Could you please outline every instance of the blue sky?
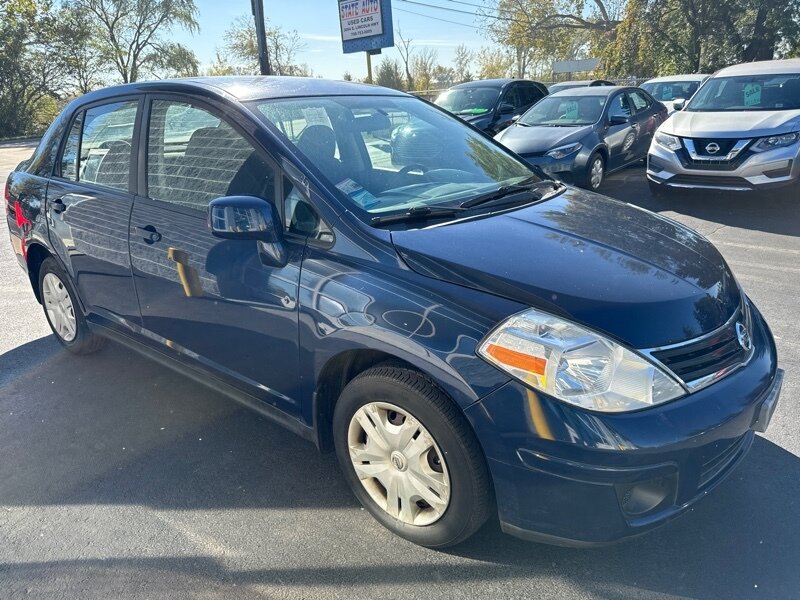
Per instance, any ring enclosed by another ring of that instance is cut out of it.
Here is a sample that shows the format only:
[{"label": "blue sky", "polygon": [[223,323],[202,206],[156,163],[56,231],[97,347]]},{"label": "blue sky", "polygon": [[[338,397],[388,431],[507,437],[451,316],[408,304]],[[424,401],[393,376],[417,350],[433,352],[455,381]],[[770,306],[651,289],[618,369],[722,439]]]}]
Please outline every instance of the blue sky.
[{"label": "blue sky", "polygon": [[[309,64],[317,75],[340,79],[345,71],[350,71],[355,77],[362,78],[367,74],[364,53],[346,55],[342,53],[338,17],[338,4],[336,0],[264,0],[265,13],[273,24],[279,24],[288,30],[297,30],[306,46],[298,58],[298,62]],[[393,0],[394,29],[401,28],[404,36],[413,38],[415,46],[428,46],[437,49],[440,64],[449,64],[457,44],[464,43],[474,49],[489,43],[476,27],[480,22],[468,15],[437,10],[397,0]],[[203,66],[210,64],[214,58],[215,49],[221,45],[224,31],[236,17],[251,14],[250,0],[195,0],[199,13],[200,32],[193,36],[181,31],[174,32],[173,38],[194,50]],[[425,4],[435,4],[449,8],[456,8],[449,0],[425,0]],[[461,26],[436,20],[432,17],[468,24]],[[399,58],[395,49],[388,49],[383,54]],[[428,16],[420,16],[402,11],[410,11]],[[373,62],[374,67],[380,59],[379,55]]]}]

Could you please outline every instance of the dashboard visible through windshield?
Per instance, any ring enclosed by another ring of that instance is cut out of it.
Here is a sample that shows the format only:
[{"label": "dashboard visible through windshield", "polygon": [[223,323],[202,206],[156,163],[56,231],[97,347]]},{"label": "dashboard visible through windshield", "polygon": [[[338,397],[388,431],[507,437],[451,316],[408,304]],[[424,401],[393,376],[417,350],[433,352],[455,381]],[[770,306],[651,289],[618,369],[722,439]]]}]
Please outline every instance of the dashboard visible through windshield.
[{"label": "dashboard visible through windshield", "polygon": [[535,182],[541,180],[529,167],[499,146],[453,117],[415,98],[384,96],[342,96],[297,98],[253,102],[253,111],[294,145],[348,201],[354,213],[368,221],[379,215],[384,216],[414,210],[457,206],[472,198],[523,182]]}]

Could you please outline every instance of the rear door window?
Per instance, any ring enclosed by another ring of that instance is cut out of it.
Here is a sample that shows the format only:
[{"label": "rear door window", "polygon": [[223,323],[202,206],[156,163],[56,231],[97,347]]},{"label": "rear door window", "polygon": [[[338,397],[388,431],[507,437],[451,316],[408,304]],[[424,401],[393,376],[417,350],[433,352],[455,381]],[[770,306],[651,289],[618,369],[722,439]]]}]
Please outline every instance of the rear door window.
[{"label": "rear door window", "polygon": [[642,93],[638,91],[633,91],[629,93],[631,101],[633,105],[635,112],[641,112],[647,109],[651,104],[650,100]]},{"label": "rear door window", "polygon": [[113,103],[94,107],[80,113],[73,122],[62,152],[61,165],[61,176],[69,180],[96,184],[124,191],[129,190],[134,129],[138,107],[138,100]]}]

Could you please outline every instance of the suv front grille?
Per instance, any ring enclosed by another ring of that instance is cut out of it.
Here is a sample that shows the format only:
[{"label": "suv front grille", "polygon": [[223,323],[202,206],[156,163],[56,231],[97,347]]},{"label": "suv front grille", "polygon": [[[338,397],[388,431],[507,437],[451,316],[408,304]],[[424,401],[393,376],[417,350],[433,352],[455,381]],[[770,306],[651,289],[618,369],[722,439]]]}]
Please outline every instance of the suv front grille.
[{"label": "suv front grille", "polygon": [[691,388],[697,388],[717,380],[736,368],[746,363],[752,353],[752,349],[746,351],[740,343],[737,333],[737,323],[741,322],[752,336],[749,308],[744,304],[745,310],[738,309],[733,317],[723,327],[704,337],[676,346],[652,352],[652,356],[659,361]]}]

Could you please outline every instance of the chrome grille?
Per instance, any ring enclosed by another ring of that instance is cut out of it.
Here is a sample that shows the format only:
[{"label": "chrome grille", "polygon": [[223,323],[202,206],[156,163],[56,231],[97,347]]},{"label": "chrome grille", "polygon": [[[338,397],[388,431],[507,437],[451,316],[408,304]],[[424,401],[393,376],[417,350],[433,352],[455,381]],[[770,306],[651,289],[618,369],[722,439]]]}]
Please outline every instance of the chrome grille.
[{"label": "chrome grille", "polygon": [[745,350],[739,342],[736,326],[740,321],[752,335],[752,322],[750,316],[749,306],[743,302],[741,306],[724,326],[709,334],[694,340],[668,347],[652,350],[649,354],[674,374],[691,389],[698,389],[723,377],[740,366],[746,364],[754,350]]}]

